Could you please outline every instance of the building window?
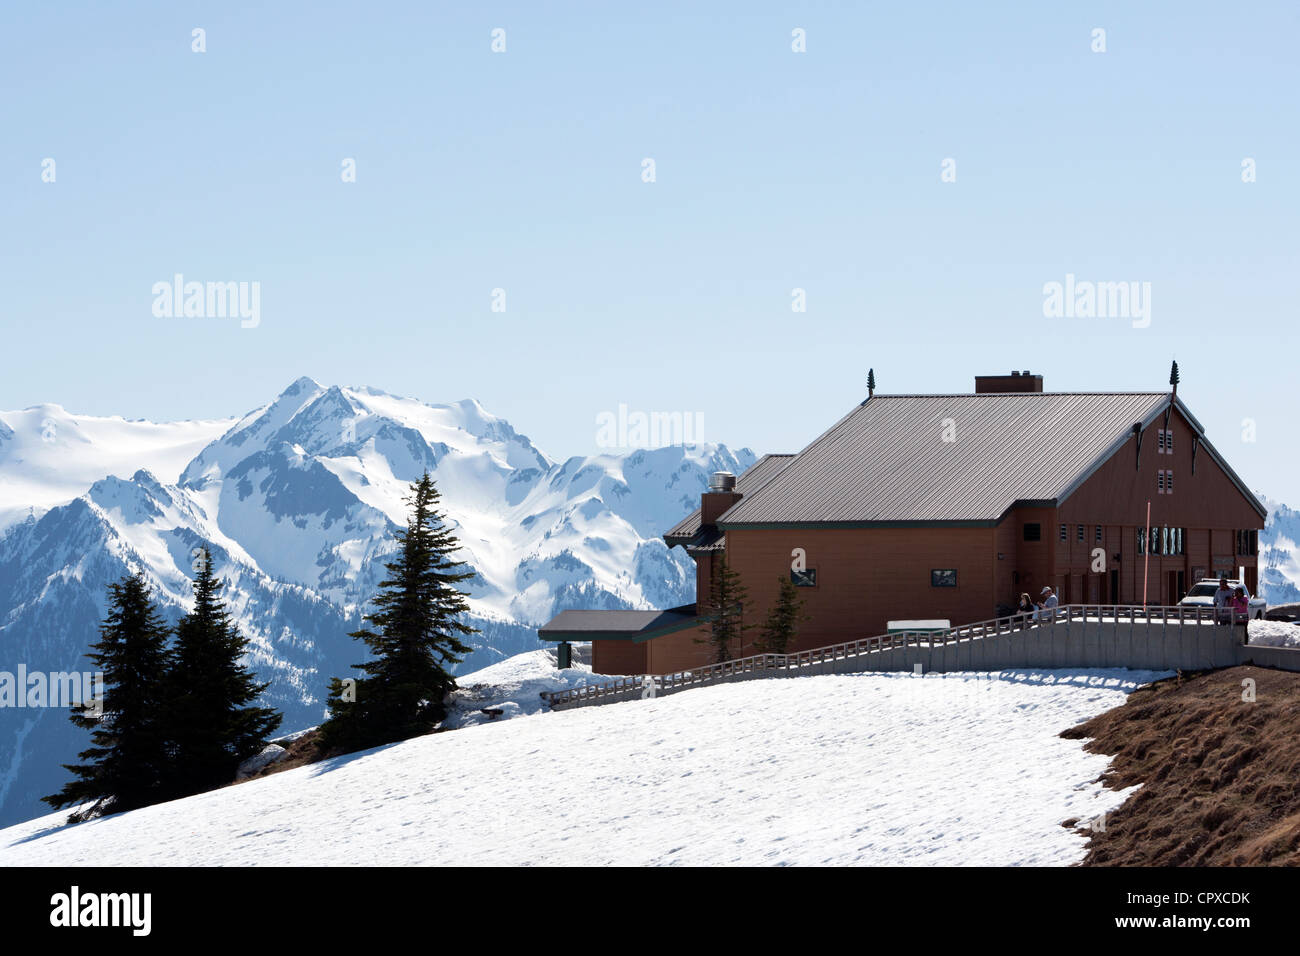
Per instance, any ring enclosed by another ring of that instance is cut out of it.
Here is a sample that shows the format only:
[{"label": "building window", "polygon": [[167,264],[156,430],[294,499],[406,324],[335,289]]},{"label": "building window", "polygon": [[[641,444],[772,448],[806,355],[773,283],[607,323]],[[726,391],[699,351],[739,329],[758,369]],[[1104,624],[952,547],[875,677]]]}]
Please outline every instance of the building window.
[{"label": "building window", "polygon": [[932,587],[957,587],[957,569],[936,569],[931,571],[931,583]]},{"label": "building window", "polygon": [[1165,471],[1162,469],[1157,471],[1158,485],[1158,494],[1165,494]]},{"label": "building window", "polygon": [[1146,540],[1146,531],[1145,527],[1137,527],[1137,553],[1140,555],[1145,554]]},{"label": "building window", "polygon": [[1172,553],[1170,546],[1170,530],[1166,525],[1162,530],[1161,553],[1166,555]]},{"label": "building window", "polygon": [[1068,541],[1068,533],[1066,524],[1060,524],[1059,535],[1061,541]]},{"label": "building window", "polygon": [[1084,525],[1077,525],[1077,540],[1081,542],[1085,541],[1085,536]]},{"label": "building window", "polygon": [[810,568],[802,571],[794,570],[791,571],[791,580],[795,587],[815,587],[817,582],[817,573],[815,568]]},{"label": "building window", "polygon": [[1102,526],[1096,526],[1095,531],[1095,543],[1102,543],[1103,537]]},{"label": "building window", "polygon": [[1041,541],[1041,527],[1040,523],[1025,523],[1023,527],[1023,541]]},{"label": "building window", "polygon": [[1159,528],[1152,527],[1150,530],[1150,536],[1149,549],[1151,554],[1160,554],[1159,547]]},{"label": "building window", "polygon": [[1158,454],[1173,454],[1173,430],[1163,429],[1158,430]]},{"label": "building window", "polygon": [[1165,471],[1165,482],[1166,494],[1172,494],[1173,471],[1170,469]]}]

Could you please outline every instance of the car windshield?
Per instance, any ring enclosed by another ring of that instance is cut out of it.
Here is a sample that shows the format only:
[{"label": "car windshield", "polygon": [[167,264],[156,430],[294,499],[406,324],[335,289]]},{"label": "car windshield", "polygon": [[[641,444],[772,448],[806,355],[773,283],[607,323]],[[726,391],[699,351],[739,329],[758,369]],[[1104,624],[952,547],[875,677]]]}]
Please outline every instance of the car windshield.
[{"label": "car windshield", "polygon": [[1186,596],[1193,597],[1206,597],[1213,596],[1217,590],[1217,585],[1207,584],[1199,584],[1192,587]]}]

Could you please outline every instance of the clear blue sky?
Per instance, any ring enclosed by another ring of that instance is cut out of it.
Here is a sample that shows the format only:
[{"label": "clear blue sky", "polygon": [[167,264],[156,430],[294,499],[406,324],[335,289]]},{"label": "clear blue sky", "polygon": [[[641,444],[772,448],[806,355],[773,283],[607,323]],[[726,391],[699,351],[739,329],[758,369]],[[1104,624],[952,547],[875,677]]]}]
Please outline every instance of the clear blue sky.
[{"label": "clear blue sky", "polygon": [[[475,397],[557,456],[595,451],[597,414],[618,408],[703,413],[706,438],[763,451],[797,450],[863,396],[866,368],[875,367],[881,391],[967,391],[977,373],[1033,368],[1053,390],[1164,388],[1171,357],[1183,368],[1182,394],[1244,478],[1267,494],[1300,503],[1300,462],[1294,427],[1300,226],[1299,5],[1266,3],[736,4],[131,3],[5,3],[0,28],[3,333],[0,409],[53,400],[77,412],[159,418],[213,417],[246,412],[306,373],[324,383],[367,384],[433,402]],[[188,279],[260,281],[262,323],[153,317],[151,286],[180,272]],[[1138,330],[1126,319],[1044,318],[1042,286],[1069,273],[1086,280],[1151,282],[1151,326]],[[791,313],[792,288],[806,288],[808,312]],[[191,53],[192,28],[206,29],[207,53]],[[1242,158],[1256,159],[1258,182],[1241,182]],[[807,30],[807,53],[790,51],[793,28]],[[940,163],[955,158],[957,182],[940,182]],[[490,52],[495,27],[506,29],[507,53]],[[345,157],[356,158],[357,183],[340,181]],[[1093,27],[1106,29],[1106,53],[1091,52]],[[1241,442],[1243,418],[1257,422],[1257,442]],[[656,160],[656,183],[641,182],[644,157]],[[506,289],[506,313],[489,309],[496,287]],[[40,181],[45,157],[57,161],[54,184]]]}]

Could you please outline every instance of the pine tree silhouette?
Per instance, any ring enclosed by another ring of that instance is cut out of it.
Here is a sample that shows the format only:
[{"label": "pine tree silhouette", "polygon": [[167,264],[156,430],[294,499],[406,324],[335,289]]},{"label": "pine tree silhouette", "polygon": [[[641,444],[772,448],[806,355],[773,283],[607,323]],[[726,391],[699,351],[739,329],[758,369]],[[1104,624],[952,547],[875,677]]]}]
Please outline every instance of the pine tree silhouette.
[{"label": "pine tree silhouette", "polygon": [[154,607],[144,575],[137,573],[108,586],[110,608],[101,628],[101,637],[87,656],[102,675],[103,699],[76,709],[70,715],[75,726],[92,731],[92,746],[78,755],[87,764],[63,766],[77,776],[58,793],[41,798],[55,808],[83,805],[68,821],[77,822],[101,814],[135,809],[163,799],[168,758],[164,706],[169,630]]},{"label": "pine tree silhouette", "polygon": [[756,649],[764,653],[777,654],[786,654],[797,633],[798,623],[805,618],[801,615],[802,599],[796,587],[789,577],[781,577],[778,597],[765,623],[759,639],[755,644]]},{"label": "pine tree silhouette", "polygon": [[233,781],[239,764],[264,749],[268,737],[280,724],[283,716],[274,709],[253,705],[269,684],[259,683],[241,660],[249,643],[233,623],[220,597],[222,586],[212,570],[210,552],[201,548],[195,561],[194,610],[178,623],[169,682],[168,716],[173,747],[173,761],[168,785],[173,797],[209,790]]},{"label": "pine tree silhouette", "polygon": [[723,663],[734,658],[731,648],[731,641],[738,640],[738,651],[743,651],[744,632],[753,628],[743,622],[744,607],[747,591],[738,574],[728,565],[724,551],[710,582],[710,593],[705,609],[705,618],[712,623],[710,636],[706,638],[696,638],[696,643],[708,643],[713,647],[715,663]]},{"label": "pine tree silhouette", "polygon": [[388,575],[373,602],[375,610],[364,618],[368,626],[349,635],[367,644],[373,659],[355,666],[365,675],[355,680],[331,679],[328,703],[330,716],[320,729],[321,749],[351,751],[432,732],[445,716],[444,698],[457,686],[447,666],[457,664],[472,648],[460,639],[478,631],[460,621],[469,608],[466,594],[456,586],[474,575],[452,556],[461,547],[438,508],[441,497],[427,471],[405,499],[410,509],[406,530],[395,533],[399,546],[396,559],[385,565]]}]

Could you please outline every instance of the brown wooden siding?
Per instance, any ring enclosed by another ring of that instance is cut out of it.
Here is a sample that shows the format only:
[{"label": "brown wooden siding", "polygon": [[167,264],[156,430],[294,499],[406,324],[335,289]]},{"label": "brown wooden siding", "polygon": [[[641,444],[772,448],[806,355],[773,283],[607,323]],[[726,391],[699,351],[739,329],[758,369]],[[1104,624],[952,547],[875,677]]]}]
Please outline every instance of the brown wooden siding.
[{"label": "brown wooden siding", "polygon": [[597,674],[633,675],[649,673],[646,669],[647,649],[651,642],[639,644],[630,641],[618,640],[593,640],[592,645],[592,669]]},{"label": "brown wooden siding", "polygon": [[[804,548],[809,568],[817,571],[817,587],[799,589],[807,619],[800,626],[798,650],[884,633],[890,619],[944,618],[960,624],[993,616],[996,602],[992,592],[996,560],[996,538],[993,528],[946,527],[940,528],[911,527],[852,529],[732,529],[727,532],[728,560],[747,586],[750,611],[747,621],[761,626],[777,596],[780,580],[789,576],[792,549]],[[932,569],[957,569],[956,588],[931,587]]]}]

